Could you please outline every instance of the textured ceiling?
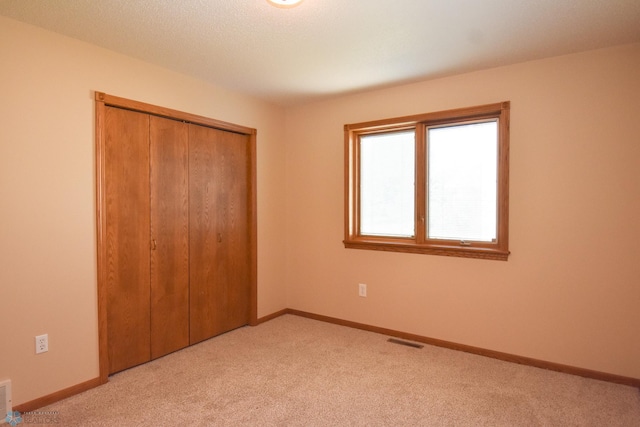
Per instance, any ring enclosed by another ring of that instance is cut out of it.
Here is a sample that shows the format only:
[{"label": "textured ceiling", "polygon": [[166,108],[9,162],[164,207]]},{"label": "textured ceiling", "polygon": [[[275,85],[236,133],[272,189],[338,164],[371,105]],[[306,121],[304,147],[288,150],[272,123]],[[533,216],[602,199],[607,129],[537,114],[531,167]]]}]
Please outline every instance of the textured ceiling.
[{"label": "textured ceiling", "polygon": [[0,14],[104,47],[238,91],[282,105],[291,105],[330,96],[503,65],[545,57],[640,41],[640,0],[304,0],[300,6],[290,9],[275,8],[260,0],[0,0]]}]

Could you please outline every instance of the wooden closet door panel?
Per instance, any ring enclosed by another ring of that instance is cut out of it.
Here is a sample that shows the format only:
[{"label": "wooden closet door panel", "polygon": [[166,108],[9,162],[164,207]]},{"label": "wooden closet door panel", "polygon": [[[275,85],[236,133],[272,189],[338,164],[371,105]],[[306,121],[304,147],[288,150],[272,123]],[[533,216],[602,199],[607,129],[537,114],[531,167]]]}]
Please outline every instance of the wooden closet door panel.
[{"label": "wooden closet door panel", "polygon": [[106,230],[105,234],[106,254],[106,274],[109,372],[114,373],[150,360],[149,343],[149,255],[149,119],[148,115],[121,109],[106,107],[105,116],[105,210]]},{"label": "wooden closet door panel", "polygon": [[207,127],[189,125],[189,183],[190,205],[190,343],[194,344],[215,335],[219,327],[216,323],[215,299],[218,292],[216,288],[220,284],[216,277],[218,244],[217,239],[217,216],[215,212],[216,198],[214,182],[217,181],[214,159],[216,155],[214,135]]},{"label": "wooden closet door panel", "polygon": [[188,346],[189,342],[189,223],[188,190],[188,124],[155,116],[150,116],[150,150],[151,252],[151,358],[154,359]]},{"label": "wooden closet door panel", "polygon": [[248,146],[249,140],[247,136],[190,124],[189,156],[190,214],[190,340],[192,344],[244,325],[249,322],[249,282],[250,264],[248,211],[249,171]]},{"label": "wooden closet door panel", "polygon": [[218,296],[218,308],[220,312],[220,324],[223,331],[227,331],[249,324],[250,292],[250,261],[249,186],[249,136],[228,132],[222,132],[218,146],[217,166],[221,171],[222,178],[218,183],[218,201],[217,212],[219,216],[218,224],[222,226],[220,233],[222,238],[219,242],[219,256],[221,260],[221,267],[218,271],[219,277],[225,283],[222,294]]}]

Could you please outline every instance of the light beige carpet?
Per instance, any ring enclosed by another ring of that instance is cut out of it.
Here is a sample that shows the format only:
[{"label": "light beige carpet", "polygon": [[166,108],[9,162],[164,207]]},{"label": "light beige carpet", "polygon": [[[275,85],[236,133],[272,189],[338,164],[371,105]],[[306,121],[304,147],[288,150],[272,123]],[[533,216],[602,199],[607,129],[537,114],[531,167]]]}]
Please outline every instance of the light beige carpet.
[{"label": "light beige carpet", "polygon": [[387,342],[387,336],[287,315],[257,326],[242,328],[113,376],[108,384],[41,409],[56,412],[59,425],[72,426],[406,426],[640,426],[640,393],[638,389],[505,362],[431,346],[417,349]]}]

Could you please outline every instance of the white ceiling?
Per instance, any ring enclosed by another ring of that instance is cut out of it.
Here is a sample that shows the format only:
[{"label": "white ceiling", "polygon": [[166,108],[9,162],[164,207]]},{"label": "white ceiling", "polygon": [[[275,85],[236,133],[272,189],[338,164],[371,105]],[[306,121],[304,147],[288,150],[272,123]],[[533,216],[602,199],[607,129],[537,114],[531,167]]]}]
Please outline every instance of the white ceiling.
[{"label": "white ceiling", "polygon": [[238,91],[282,105],[292,105],[330,96],[487,68],[551,56],[640,41],[640,0],[306,0],[294,9],[277,9],[260,0],[0,0],[0,14],[104,47]]}]

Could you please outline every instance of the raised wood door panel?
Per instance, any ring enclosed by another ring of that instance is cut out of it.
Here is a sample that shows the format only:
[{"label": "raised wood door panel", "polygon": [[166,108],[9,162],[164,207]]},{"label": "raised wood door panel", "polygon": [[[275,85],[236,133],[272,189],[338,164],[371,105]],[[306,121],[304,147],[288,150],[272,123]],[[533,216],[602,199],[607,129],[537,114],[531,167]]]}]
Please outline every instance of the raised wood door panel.
[{"label": "raised wood door panel", "polygon": [[190,124],[189,147],[190,229],[190,340],[192,344],[249,323],[250,264],[249,183],[249,136]]},{"label": "raised wood door panel", "polygon": [[106,259],[105,269],[107,309],[109,373],[114,373],[150,360],[150,289],[149,285],[150,267],[149,226],[150,222],[149,197],[149,115],[110,107],[105,108],[104,155],[104,203]]},{"label": "raised wood door panel", "polygon": [[150,322],[151,358],[154,359],[185,347],[189,345],[189,218],[188,185],[188,125],[182,122],[155,116],[150,116],[150,156],[151,268],[150,277],[151,297]]}]

